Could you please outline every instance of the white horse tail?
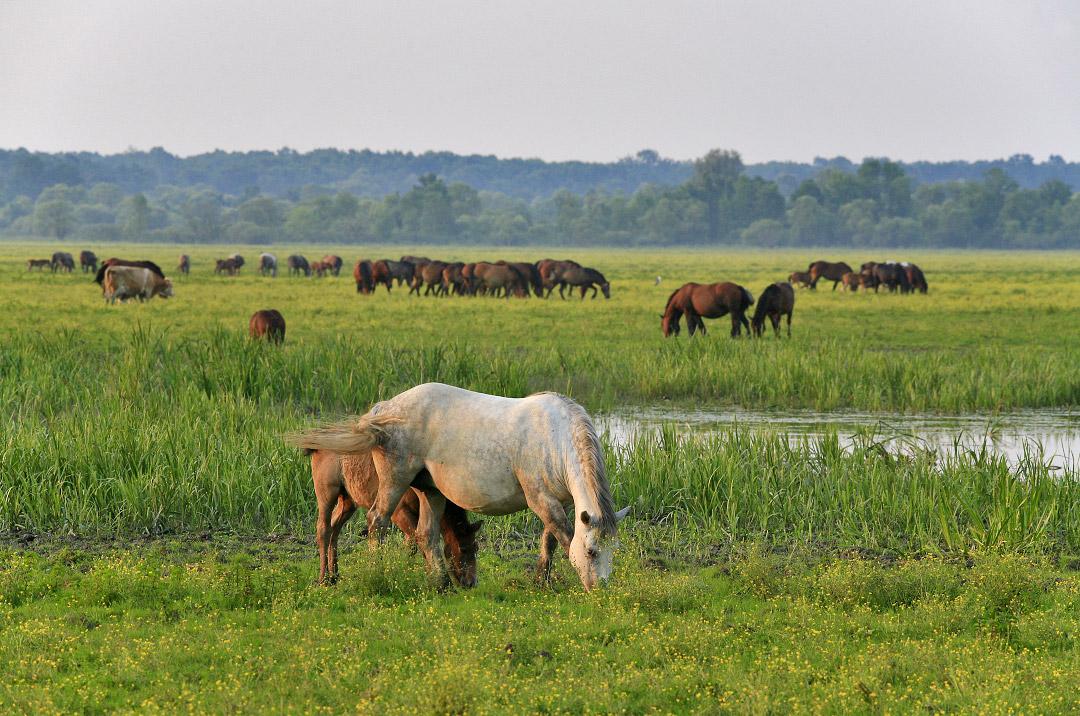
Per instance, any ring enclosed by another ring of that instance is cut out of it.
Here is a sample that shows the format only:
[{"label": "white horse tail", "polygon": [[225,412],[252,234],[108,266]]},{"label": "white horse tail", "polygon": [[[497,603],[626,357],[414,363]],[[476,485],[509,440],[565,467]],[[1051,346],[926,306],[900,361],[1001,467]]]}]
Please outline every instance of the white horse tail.
[{"label": "white horse tail", "polygon": [[369,413],[359,418],[286,436],[287,442],[306,451],[317,450],[325,450],[339,454],[363,454],[380,445],[385,444],[389,436],[388,427],[402,421],[399,417],[387,415],[374,415]]},{"label": "white horse tail", "polygon": [[606,468],[596,430],[585,410],[574,401],[559,394],[569,413],[571,434],[577,461],[567,467],[568,474],[578,473],[593,503],[599,507],[600,515],[589,515],[599,521],[595,524],[603,533],[612,537],[616,534],[618,521],[606,476]]}]

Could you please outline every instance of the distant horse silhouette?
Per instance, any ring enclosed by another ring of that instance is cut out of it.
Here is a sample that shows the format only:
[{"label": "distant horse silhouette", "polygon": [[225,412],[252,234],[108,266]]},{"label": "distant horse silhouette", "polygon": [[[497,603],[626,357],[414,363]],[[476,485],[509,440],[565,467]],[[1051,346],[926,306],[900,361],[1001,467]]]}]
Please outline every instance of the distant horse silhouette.
[{"label": "distant horse silhouette", "polygon": [[685,313],[688,330],[691,337],[699,327],[703,335],[707,334],[703,318],[717,318],[730,314],[732,323],[731,336],[736,337],[740,335],[743,326],[750,332],[750,326],[745,316],[745,311],[755,302],[753,297],[744,287],[729,282],[717,283],[705,285],[691,282],[684,285],[670,295],[662,319],[661,327],[664,336],[678,335],[680,331],[680,320]]},{"label": "distant horse silhouette", "polygon": [[787,336],[791,337],[791,322],[795,299],[794,288],[787,282],[777,282],[767,287],[762,293],[758,300],[754,315],[751,321],[753,335],[761,338],[764,328],[764,318],[768,316],[776,334],[779,338],[781,317],[787,315]]}]

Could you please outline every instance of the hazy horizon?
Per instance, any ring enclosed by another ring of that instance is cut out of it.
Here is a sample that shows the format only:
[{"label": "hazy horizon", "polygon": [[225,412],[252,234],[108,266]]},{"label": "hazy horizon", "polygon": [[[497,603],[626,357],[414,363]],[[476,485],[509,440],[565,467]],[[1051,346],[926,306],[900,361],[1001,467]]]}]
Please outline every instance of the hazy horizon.
[{"label": "hazy horizon", "polygon": [[715,147],[737,149],[748,163],[881,156],[908,162],[1004,158],[1019,153],[1080,159],[1080,7],[1060,0],[1015,6],[1005,2],[908,3],[828,2],[809,6],[770,2],[728,4],[605,2],[591,4],[488,2],[453,8],[391,2],[286,4],[239,1],[223,6],[203,0],[147,4],[124,0],[69,4],[48,0],[31,4],[0,4],[5,36],[0,48],[0,145],[43,151],[93,151],[108,154],[160,146],[183,157],[213,151],[361,149],[609,162],[650,147],[669,159],[690,160]]}]

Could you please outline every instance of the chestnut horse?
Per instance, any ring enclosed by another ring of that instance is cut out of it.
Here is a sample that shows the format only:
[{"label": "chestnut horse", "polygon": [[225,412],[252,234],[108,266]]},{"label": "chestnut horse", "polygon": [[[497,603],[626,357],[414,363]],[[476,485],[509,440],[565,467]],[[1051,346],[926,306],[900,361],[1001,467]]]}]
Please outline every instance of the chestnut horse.
[{"label": "chestnut horse", "polygon": [[356,285],[356,289],[358,293],[369,294],[374,291],[375,285],[373,275],[373,263],[369,260],[361,259],[354,265],[353,275]]},{"label": "chestnut horse", "polygon": [[[375,502],[379,484],[378,474],[370,451],[355,455],[341,455],[325,450],[305,450],[311,455],[311,470],[318,506],[317,539],[320,556],[320,583],[336,583],[338,575],[337,542],[341,530],[359,507],[369,510]],[[476,556],[477,552],[476,536],[483,522],[470,523],[465,510],[448,500],[440,525],[444,543],[444,553],[452,578],[462,587],[474,587],[477,582]],[[406,536],[408,543],[419,544],[416,535],[420,512],[420,500],[414,490],[407,490],[401,499],[391,518],[393,522]],[[430,481],[430,476],[425,469],[418,475],[419,479]]]},{"label": "chestnut horse", "polygon": [[286,327],[285,321],[281,313],[275,309],[264,309],[258,311],[251,316],[249,323],[249,332],[251,337],[255,339],[265,339],[273,343],[283,343],[285,339]]},{"label": "chestnut horse", "polygon": [[791,322],[795,299],[794,288],[787,282],[777,282],[767,287],[762,293],[758,300],[754,315],[751,321],[753,335],[761,338],[764,328],[764,318],[768,316],[776,334],[779,338],[781,317],[787,315],[787,336],[791,337]]},{"label": "chestnut horse", "polygon": [[745,326],[749,334],[750,326],[745,316],[745,311],[755,302],[753,297],[744,287],[729,282],[717,283],[705,285],[691,282],[684,285],[670,295],[662,319],[662,332],[665,337],[680,334],[680,318],[685,312],[689,333],[692,337],[699,327],[704,336],[707,331],[702,318],[717,318],[730,314],[732,323],[731,336],[736,337],[741,334],[741,328]]},{"label": "chestnut horse", "polygon": [[808,272],[811,278],[810,289],[816,289],[817,282],[822,278],[833,281],[833,290],[835,291],[844,274],[852,272],[852,268],[847,264],[843,262],[832,263],[818,260],[809,265]]}]

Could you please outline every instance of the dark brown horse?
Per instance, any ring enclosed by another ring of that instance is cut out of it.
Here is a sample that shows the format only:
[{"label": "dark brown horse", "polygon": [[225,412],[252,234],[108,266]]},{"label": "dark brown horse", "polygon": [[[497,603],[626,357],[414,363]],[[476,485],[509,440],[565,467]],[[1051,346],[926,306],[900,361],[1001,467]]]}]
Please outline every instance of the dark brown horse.
[{"label": "dark brown horse", "polygon": [[372,263],[372,280],[373,286],[384,285],[389,294],[393,283],[393,278],[388,265],[388,261],[384,260],[379,260]]},{"label": "dark brown horse", "polygon": [[185,254],[181,254],[179,258],[178,267],[177,267],[179,272],[187,276],[190,272],[190,259],[189,255]]},{"label": "dark brown horse", "polygon": [[515,268],[526,279],[527,283],[536,297],[544,297],[544,287],[540,272],[535,264],[524,262],[509,262],[509,265]]},{"label": "dark brown horse", "polygon": [[371,261],[365,259],[361,259],[354,265],[353,275],[356,285],[357,293],[368,294],[372,293],[375,287],[373,273],[373,265]]},{"label": "dark brown horse", "polygon": [[162,270],[156,263],[149,261],[133,261],[125,260],[113,257],[106,260],[101,264],[95,277],[95,282],[101,285],[107,268],[111,266],[125,266],[141,268],[147,268],[161,278],[165,278]]},{"label": "dark brown horse", "polygon": [[281,313],[275,309],[264,309],[256,312],[251,316],[249,323],[249,333],[252,339],[265,339],[273,343],[283,343],[285,339],[286,327],[285,321]]},{"label": "dark brown horse", "polygon": [[228,257],[230,258],[216,260],[215,270],[215,274],[224,274],[230,276],[236,276],[240,269],[240,267],[234,257]]},{"label": "dark brown horse", "polygon": [[392,279],[396,280],[399,287],[403,284],[411,284],[415,271],[415,267],[411,262],[403,261],[394,261],[387,259],[385,262],[387,269]]},{"label": "dark brown horse", "polygon": [[907,276],[911,291],[918,291],[924,294],[928,293],[928,285],[921,269],[916,265],[912,263],[905,263],[900,265],[902,266]]},{"label": "dark brown horse", "polygon": [[433,292],[438,297],[442,292],[442,283],[443,271],[449,264],[437,260],[423,264],[419,271],[420,276],[416,290],[419,295],[420,284],[426,284],[426,288],[423,295],[426,296]]},{"label": "dark brown horse", "polygon": [[477,263],[479,285],[488,293],[493,296],[499,296],[499,290],[503,291],[503,297],[507,299],[512,295],[528,296],[528,283],[526,277],[517,269],[513,266],[508,264],[495,264]]},{"label": "dark brown horse", "polygon": [[787,282],[777,282],[767,287],[758,299],[757,305],[751,321],[752,333],[757,337],[761,337],[764,329],[764,318],[768,317],[774,328],[775,333],[779,338],[781,317],[787,315],[787,336],[791,337],[791,322],[795,299],[794,288]]},{"label": "dark brown horse", "polygon": [[810,289],[816,289],[817,282],[822,278],[833,281],[833,290],[835,291],[837,286],[845,273],[852,272],[852,268],[847,264],[843,262],[838,262],[834,263],[818,260],[809,265],[808,272],[811,278]]},{"label": "dark brown horse", "polygon": [[80,252],[79,258],[81,269],[83,273],[96,273],[97,270],[98,260],[95,253],[89,250],[84,250]]},{"label": "dark brown horse", "polygon": [[597,286],[606,299],[610,299],[610,284],[600,272],[592,268],[586,267],[572,267],[562,272],[560,279],[560,294],[562,298],[564,286],[580,288],[580,298],[583,299],[590,288],[592,289],[592,299],[597,298]]},{"label": "dark brown horse", "polygon": [[876,293],[880,285],[884,285],[890,293],[898,290],[902,293],[907,293],[911,291],[911,285],[904,267],[894,262],[872,262],[862,263],[861,274],[872,276],[876,281],[874,288]]},{"label": "dark brown horse", "polygon": [[668,300],[662,319],[662,332],[665,337],[679,334],[681,317],[685,314],[689,333],[692,337],[699,327],[704,336],[707,331],[702,318],[717,318],[730,314],[732,326],[731,331],[732,337],[740,336],[742,326],[750,332],[750,326],[745,316],[745,311],[755,302],[753,297],[744,287],[728,282],[704,285],[696,283],[687,283],[672,293]]},{"label": "dark brown horse", "polygon": [[311,276],[311,267],[307,259],[301,255],[289,255],[286,261],[289,273],[289,275],[300,275],[301,272],[306,276]]},{"label": "dark brown horse", "polygon": [[[310,451],[312,476],[318,504],[317,539],[320,556],[320,583],[335,583],[338,577],[337,542],[341,529],[359,507],[368,509],[374,504],[379,485],[378,476],[370,453],[344,456],[323,450]],[[468,588],[477,584],[476,558],[477,550],[476,536],[482,526],[481,522],[469,523],[467,512],[448,500],[440,525],[451,575],[459,585]],[[391,518],[409,541],[415,543],[420,509],[417,494],[411,489],[406,491]],[[416,477],[430,481],[430,477],[424,469]]]}]

